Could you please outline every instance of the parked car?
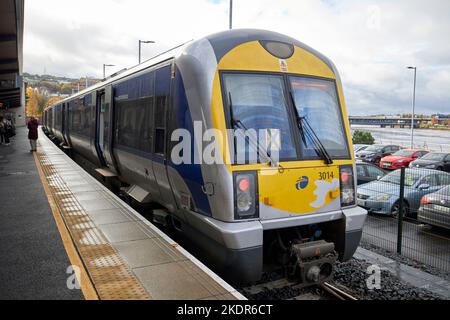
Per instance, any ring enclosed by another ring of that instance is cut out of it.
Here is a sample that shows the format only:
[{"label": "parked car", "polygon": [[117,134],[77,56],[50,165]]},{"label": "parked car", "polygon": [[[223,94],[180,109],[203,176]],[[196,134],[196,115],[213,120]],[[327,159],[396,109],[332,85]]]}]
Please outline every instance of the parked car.
[{"label": "parked car", "polygon": [[421,205],[419,209],[418,216],[418,220],[422,222],[427,224],[444,228],[450,229],[450,186],[448,186],[435,193],[428,194],[421,199]]},{"label": "parked car", "polygon": [[[386,175],[379,180],[368,183],[358,188],[357,197],[357,204],[362,207],[366,208],[369,212],[397,216],[400,208],[400,181],[401,171],[397,170]],[[404,201],[404,215],[415,218],[420,205],[420,201],[423,196],[440,190],[450,184],[450,174],[440,171],[428,169],[405,169],[405,176]]]},{"label": "parked car", "polygon": [[373,181],[380,179],[387,174],[386,173],[386,172],[377,166],[373,164],[365,162],[359,161],[356,162],[357,180],[357,184],[360,185]]},{"label": "parked car", "polygon": [[365,150],[368,146],[369,148],[369,145],[363,144],[354,144],[353,147],[355,153],[357,153],[359,151]]},{"label": "parked car", "polygon": [[396,170],[402,167],[408,167],[411,162],[415,160],[420,158],[430,152],[429,151],[420,149],[402,149],[389,156],[383,157],[380,161],[380,167],[386,170]]},{"label": "parked car", "polygon": [[439,170],[443,171],[450,172],[450,153],[439,153],[433,152],[427,154],[421,158],[410,163],[410,168],[426,168]]},{"label": "parked car", "polygon": [[392,154],[400,150],[400,147],[397,145],[386,145],[376,144],[368,147],[364,150],[356,152],[356,159],[376,164],[379,164],[380,159],[384,157]]}]

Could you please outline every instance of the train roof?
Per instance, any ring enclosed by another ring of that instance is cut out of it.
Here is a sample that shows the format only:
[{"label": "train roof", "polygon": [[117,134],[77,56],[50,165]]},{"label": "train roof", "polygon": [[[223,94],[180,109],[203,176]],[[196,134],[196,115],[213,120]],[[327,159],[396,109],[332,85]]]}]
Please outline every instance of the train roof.
[{"label": "train roof", "polygon": [[271,31],[255,29],[234,29],[213,34],[197,40],[192,40],[149,59],[138,65],[134,66],[119,73],[64,99],[53,105],[48,107],[46,110],[60,104],[85,95],[128,76],[169,60],[174,59],[185,51],[190,45],[194,45],[198,42],[206,40],[210,43],[216,57],[218,63],[224,55],[237,46],[244,43],[254,41],[273,41],[289,43],[301,48],[316,56],[324,62],[333,72],[340,83],[339,75],[333,63],[327,57],[303,43],[295,39],[285,35]]}]

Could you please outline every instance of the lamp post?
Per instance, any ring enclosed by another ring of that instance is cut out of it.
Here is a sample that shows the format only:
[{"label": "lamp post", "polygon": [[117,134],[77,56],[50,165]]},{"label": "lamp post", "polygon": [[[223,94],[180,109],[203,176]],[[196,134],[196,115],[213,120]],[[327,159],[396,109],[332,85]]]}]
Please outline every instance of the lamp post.
[{"label": "lamp post", "polygon": [[106,67],[112,67],[116,65],[108,64],[103,64],[103,79],[107,78],[106,77]]},{"label": "lamp post", "polygon": [[232,22],[233,14],[233,0],[230,0],[229,16],[229,27],[230,31],[232,28],[232,24],[233,20]]},{"label": "lamp post", "polygon": [[144,44],[156,43],[153,41],[147,41],[139,40],[139,64],[141,64],[141,46],[144,42]]},{"label": "lamp post", "polygon": [[413,66],[409,66],[406,68],[413,70],[414,70],[414,79],[413,94],[412,109],[411,128],[411,148],[415,147],[414,146],[414,126],[415,108],[416,90],[417,69],[417,67]]}]

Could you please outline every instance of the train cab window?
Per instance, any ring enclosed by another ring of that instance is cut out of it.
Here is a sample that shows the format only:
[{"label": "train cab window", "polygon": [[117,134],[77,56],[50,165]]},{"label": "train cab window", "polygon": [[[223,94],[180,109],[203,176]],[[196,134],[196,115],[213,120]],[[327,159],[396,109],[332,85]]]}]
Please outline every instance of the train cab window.
[{"label": "train cab window", "polygon": [[154,117],[155,137],[155,141],[154,152],[157,154],[165,154],[166,127],[166,119],[168,99],[170,92],[170,67],[166,66],[156,71],[155,99]]},{"label": "train cab window", "polygon": [[[293,94],[298,115],[307,122],[319,139],[332,158],[349,158],[349,151],[341,113],[335,82],[330,80],[293,76],[289,77],[291,88]],[[303,158],[315,158],[319,157],[316,151],[316,147],[311,138],[311,135],[306,135],[301,139]]]},{"label": "train cab window", "polygon": [[[277,141],[280,160],[293,160],[297,158],[297,152],[293,138],[293,132],[289,119],[284,87],[284,80],[282,76],[275,75],[224,73],[223,76],[224,96],[227,101],[225,105],[225,112],[228,113],[229,121],[229,127],[236,130],[235,137],[243,131],[252,130],[254,136],[262,133],[269,129],[276,130],[279,134]],[[249,163],[254,163],[265,159],[255,159],[255,144],[258,142],[252,142],[247,138],[244,144],[237,141],[235,145],[234,155],[238,164]],[[264,137],[255,137],[259,141],[263,141]]]}]

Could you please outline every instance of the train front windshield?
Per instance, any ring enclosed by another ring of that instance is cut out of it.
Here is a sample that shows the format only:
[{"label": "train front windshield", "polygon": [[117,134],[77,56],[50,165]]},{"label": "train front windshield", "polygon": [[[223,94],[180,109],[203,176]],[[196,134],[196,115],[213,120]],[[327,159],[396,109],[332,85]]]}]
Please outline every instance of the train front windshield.
[{"label": "train front windshield", "polygon": [[[262,129],[276,129],[280,131],[279,152],[280,161],[290,161],[302,159],[321,159],[317,151],[317,145],[313,143],[311,133],[301,137],[297,117],[303,118],[310,126],[332,159],[350,158],[349,151],[334,81],[314,78],[268,74],[223,73],[224,94],[228,103],[226,112],[229,116],[230,127],[236,129],[254,129],[258,132]],[[248,145],[246,150],[236,150],[237,156],[241,152],[248,153]],[[291,100],[290,90],[295,103],[287,103]],[[298,111],[293,109],[294,104]],[[299,139],[293,139],[296,135]]]}]

